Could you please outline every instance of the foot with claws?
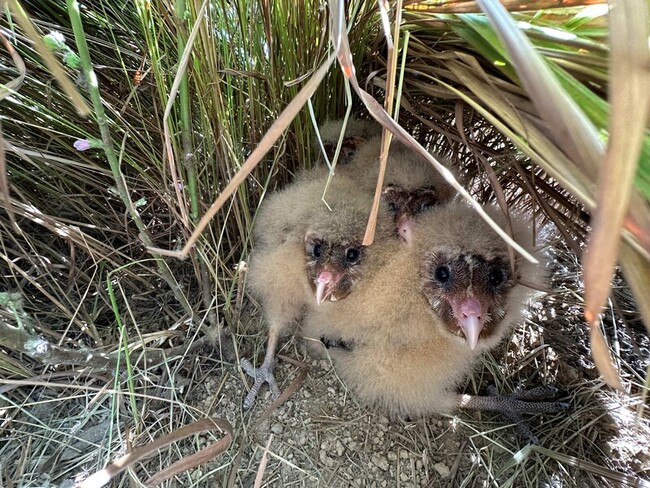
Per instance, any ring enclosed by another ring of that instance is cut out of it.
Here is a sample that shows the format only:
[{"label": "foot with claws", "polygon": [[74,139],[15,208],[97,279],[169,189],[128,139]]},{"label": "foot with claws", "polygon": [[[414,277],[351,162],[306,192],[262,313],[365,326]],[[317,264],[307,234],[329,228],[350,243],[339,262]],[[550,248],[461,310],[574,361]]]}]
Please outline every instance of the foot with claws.
[{"label": "foot with claws", "polygon": [[550,413],[564,411],[570,408],[570,403],[546,400],[556,397],[558,392],[557,388],[549,386],[542,386],[514,393],[510,395],[499,395],[495,387],[491,385],[488,389],[488,396],[461,395],[460,404],[461,408],[476,410],[498,412],[515,424],[521,437],[531,444],[539,444],[539,441],[523,418],[523,414]]},{"label": "foot with claws", "polygon": [[248,409],[253,405],[261,387],[264,383],[268,383],[272,396],[274,400],[278,398],[280,394],[280,390],[274,377],[273,372],[276,361],[272,355],[269,362],[267,357],[259,368],[255,368],[248,359],[242,359],[240,363],[245,372],[255,380],[253,385],[250,390],[243,403],[244,408]]}]

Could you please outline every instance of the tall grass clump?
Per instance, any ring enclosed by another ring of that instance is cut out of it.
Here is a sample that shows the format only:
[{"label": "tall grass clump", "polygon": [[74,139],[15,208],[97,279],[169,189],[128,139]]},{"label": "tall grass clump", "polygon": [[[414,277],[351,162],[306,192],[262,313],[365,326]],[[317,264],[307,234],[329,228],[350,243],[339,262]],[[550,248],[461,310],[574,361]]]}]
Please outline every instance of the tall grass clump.
[{"label": "tall grass clump", "polygon": [[[650,432],[644,401],[648,391],[648,334],[636,335],[650,311],[646,287],[650,280],[650,161],[647,2],[630,0],[634,7],[583,8],[594,1],[532,2],[537,10],[518,12],[520,2],[503,2],[510,15],[490,1],[397,2],[381,15],[385,3],[264,0],[32,1],[9,0],[2,5],[0,108],[0,485],[35,486],[75,484],[123,455],[129,470],[113,483],[179,483],[185,486],[259,486],[269,461],[268,482],[333,485],[351,481],[323,460],[318,426],[311,446],[295,448],[306,406],[284,405],[270,431],[282,432],[290,457],[272,453],[255,436],[272,414],[241,410],[245,377],[237,366],[240,354],[252,355],[264,343],[255,304],[245,298],[245,268],[256,211],[265,194],[291,181],[295,172],[312,165],[316,150],[314,124],[346,113],[346,75],[334,64],[309,101],[202,231],[184,260],[168,257],[189,242],[201,221],[292,100],[332,54],[331,35],[347,37],[351,52],[338,51],[339,60],[352,59],[360,87],[382,104],[395,91],[399,109],[393,118],[423,145],[451,163],[473,198],[533,212],[539,225],[554,229],[556,258],[549,312],[538,312],[483,369],[483,376],[503,379],[506,391],[533,378],[564,381],[577,411],[546,433],[547,446],[518,449],[504,432],[474,419],[460,421],[472,435],[461,445],[451,474],[432,469],[426,483],[456,485],[478,482],[502,486],[568,483],[572,476],[584,482],[648,485],[641,433]],[[441,449],[431,423],[408,423],[391,439],[422,459]],[[602,447],[609,405],[616,405],[620,431],[614,455]],[[631,395],[625,398],[607,389],[593,370],[576,380],[574,357],[595,362],[607,382]],[[352,428],[382,425],[366,410],[353,410]],[[343,464],[362,465],[378,453],[350,448]],[[353,97],[354,111],[362,117],[376,116],[378,110]],[[400,18],[393,54],[383,24]],[[342,11],[349,30],[337,31],[329,15]],[[546,340],[563,344],[562,333],[571,336],[564,353],[552,351]],[[303,426],[325,421],[313,408]],[[382,479],[391,487],[402,478],[388,470]],[[544,328],[560,316],[564,325]],[[116,464],[109,464],[108,477],[117,475]],[[304,367],[294,379],[294,386],[304,379]],[[579,268],[586,248],[585,275]],[[589,326],[581,320],[585,304]]]}]

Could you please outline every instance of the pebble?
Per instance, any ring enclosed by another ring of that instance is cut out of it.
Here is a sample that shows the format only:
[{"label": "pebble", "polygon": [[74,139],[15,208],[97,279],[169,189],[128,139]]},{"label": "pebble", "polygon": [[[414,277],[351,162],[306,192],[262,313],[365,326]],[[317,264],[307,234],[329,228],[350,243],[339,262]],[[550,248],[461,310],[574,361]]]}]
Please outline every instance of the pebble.
[{"label": "pebble", "polygon": [[281,434],[283,431],[284,430],[284,426],[280,423],[275,423],[271,426],[270,430],[275,434]]},{"label": "pebble", "polygon": [[326,451],[322,450],[321,450],[319,454],[320,461],[327,467],[332,467],[334,464],[334,460],[330,457]]},{"label": "pebble", "polygon": [[345,451],[345,449],[342,443],[338,440],[336,442],[336,452],[339,457],[343,455]]},{"label": "pebble", "polygon": [[435,470],[442,478],[446,478],[450,476],[450,469],[447,465],[442,462],[438,462],[433,466]]},{"label": "pebble", "polygon": [[388,460],[384,457],[379,456],[378,454],[374,454],[371,459],[372,459],[373,464],[380,468],[383,471],[387,471],[389,467],[389,465]]}]

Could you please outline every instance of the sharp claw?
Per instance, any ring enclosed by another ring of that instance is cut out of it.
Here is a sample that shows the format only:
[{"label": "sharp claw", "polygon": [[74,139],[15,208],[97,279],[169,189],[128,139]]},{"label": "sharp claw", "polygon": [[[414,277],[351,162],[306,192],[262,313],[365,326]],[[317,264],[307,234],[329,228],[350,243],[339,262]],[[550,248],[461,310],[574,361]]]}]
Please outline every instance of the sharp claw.
[{"label": "sharp claw", "polygon": [[517,428],[521,437],[527,440],[528,445],[539,445],[540,443],[539,438],[533,434],[526,422],[522,423],[518,423]]},{"label": "sharp claw", "polygon": [[243,404],[244,408],[247,410],[251,408],[255,400],[258,392],[252,389],[249,393],[245,398]]}]

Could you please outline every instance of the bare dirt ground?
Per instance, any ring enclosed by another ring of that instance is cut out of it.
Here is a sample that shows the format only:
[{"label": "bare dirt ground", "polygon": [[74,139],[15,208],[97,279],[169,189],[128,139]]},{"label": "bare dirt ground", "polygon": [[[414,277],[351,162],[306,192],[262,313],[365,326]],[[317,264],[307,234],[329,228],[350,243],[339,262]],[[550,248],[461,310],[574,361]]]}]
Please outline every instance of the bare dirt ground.
[{"label": "bare dirt ground", "polygon": [[[611,391],[601,381],[589,355],[587,332],[581,319],[580,276],[574,255],[559,252],[552,273],[554,291],[532,307],[529,319],[515,330],[510,340],[488,356],[463,389],[469,393],[482,393],[492,383],[503,393],[550,383],[560,388],[560,397],[573,405],[569,412],[529,418],[530,426],[540,440],[539,446],[525,446],[513,427],[500,417],[469,412],[423,418],[391,418],[358,403],[337,376],[328,359],[307,355],[304,340],[294,337],[284,340],[280,353],[309,367],[305,380],[286,402],[259,421],[271,402],[266,388],[250,412],[241,407],[250,382],[238,365],[238,358],[262,358],[266,334],[256,304],[246,301],[239,322],[229,327],[234,354],[222,356],[205,348],[194,354],[136,370],[114,382],[108,374],[75,378],[82,387],[67,388],[63,377],[25,386],[0,386],[2,433],[0,439],[0,485],[10,487],[69,487],[136,446],[144,445],[180,426],[208,416],[227,419],[234,428],[233,441],[227,451],[167,481],[160,486],[373,487],[551,487],[650,486],[650,416],[639,399],[649,358],[647,334],[622,282],[618,279],[610,312],[605,315],[605,326],[630,396]],[[154,457],[131,467],[112,481],[111,486],[141,486],[141,480],[223,437],[218,432],[189,437],[155,453]],[[303,370],[294,362],[280,360],[275,375],[286,390]],[[137,394],[126,395],[130,380]]]}]

